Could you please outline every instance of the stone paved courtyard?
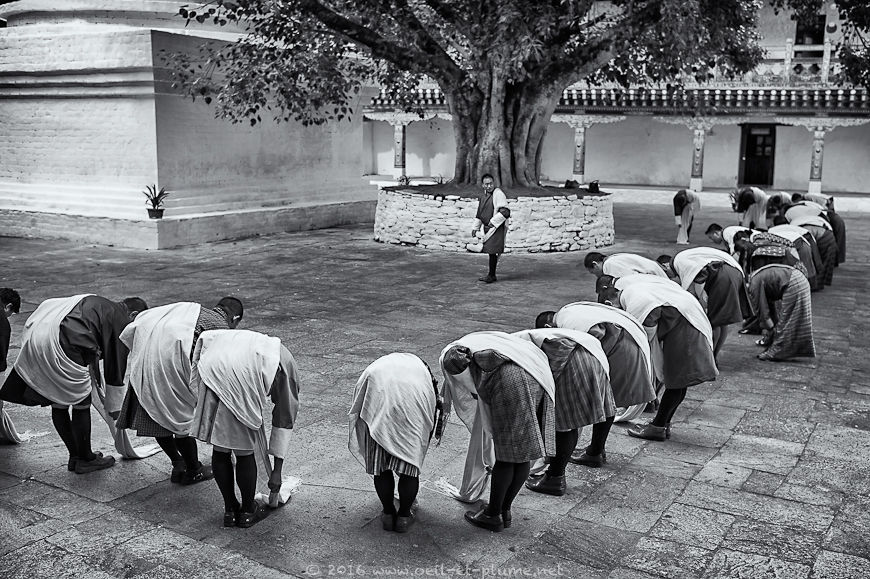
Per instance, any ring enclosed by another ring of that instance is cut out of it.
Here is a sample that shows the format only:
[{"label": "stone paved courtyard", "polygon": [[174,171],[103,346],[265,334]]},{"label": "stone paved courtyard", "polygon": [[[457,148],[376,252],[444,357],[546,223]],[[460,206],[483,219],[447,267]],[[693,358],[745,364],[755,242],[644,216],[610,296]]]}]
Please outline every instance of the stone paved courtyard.
[{"label": "stone paved courtyard", "polygon": [[[185,299],[210,305],[226,293],[241,297],[247,309],[242,327],[280,336],[301,365],[301,412],[284,472],[304,480],[292,503],[249,530],[221,528],[222,500],[213,482],[185,488],[168,483],[168,461],[162,454],[140,461],[122,461],[111,469],[82,477],[65,471],[66,453],[44,409],[6,406],[18,429],[38,436],[18,446],[0,446],[0,576],[11,578],[62,577],[166,578],[402,575],[415,576],[504,576],[646,578],[870,578],[870,383],[868,377],[870,214],[845,214],[849,235],[849,260],[837,270],[833,287],[813,296],[817,360],[774,364],[757,361],[752,337],[733,334],[721,358],[721,376],[716,382],[692,388],[675,418],[672,440],[660,443],[628,438],[622,425],[615,426],[608,442],[609,465],[597,471],[569,464],[567,496],[555,498],[522,491],[514,506],[514,526],[499,535],[471,527],[461,519],[467,507],[433,490],[439,476],[458,484],[468,435],[454,418],[441,447],[431,449],[423,470],[418,522],[407,535],[382,532],[378,517],[380,505],[368,476],[347,450],[347,409],[357,376],[374,358],[397,350],[417,353],[436,369],[439,350],[454,338],[479,329],[517,330],[531,325],[538,311],[593,297],[593,279],[580,266],[582,254],[508,255],[501,260],[498,284],[480,285],[486,259],[478,255],[437,253],[371,242],[371,227],[338,228],[156,252],[72,245],[67,242],[0,238],[2,284],[18,288],[24,300],[21,315],[12,318],[14,360],[25,318],[43,298],[93,292],[113,298],[140,294],[152,306]],[[617,244],[607,251],[633,251],[653,256],[676,250],[669,206],[616,205]],[[709,222],[731,223],[735,218],[721,210],[703,210],[692,241],[700,243]],[[94,421],[94,445],[105,452],[112,450],[105,426]],[[206,463],[211,451],[201,446]]]}]

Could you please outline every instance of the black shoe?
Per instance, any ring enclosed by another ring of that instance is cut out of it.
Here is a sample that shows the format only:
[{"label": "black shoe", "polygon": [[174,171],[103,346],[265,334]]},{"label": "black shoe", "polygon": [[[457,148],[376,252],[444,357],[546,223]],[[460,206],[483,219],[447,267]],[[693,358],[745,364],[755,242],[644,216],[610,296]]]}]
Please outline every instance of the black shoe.
[{"label": "black shoe", "polygon": [[394,531],[396,526],[396,521],[397,517],[396,513],[382,513],[381,516],[382,528],[386,531]]},{"label": "black shoe", "polygon": [[628,429],[629,436],[648,440],[659,441],[664,441],[667,437],[667,428],[655,426],[651,424],[646,425],[635,425]]},{"label": "black shoe", "polygon": [[233,527],[237,526],[240,513],[239,508],[229,510],[225,510],[223,524],[224,527]]},{"label": "black shoe", "polygon": [[76,474],[85,474],[99,470],[107,469],[111,467],[115,464],[115,460],[114,456],[104,457],[101,454],[95,453],[93,459],[89,461],[80,458],[76,461],[75,468]]},{"label": "black shoe", "polygon": [[267,512],[257,503],[255,503],[254,512],[240,512],[238,516],[237,526],[241,528],[249,528],[260,521],[267,517]]},{"label": "black shoe", "polygon": [[567,493],[567,488],[565,476],[552,476],[547,474],[539,480],[533,481],[527,481],[525,484],[526,488],[533,491],[554,496],[562,496]]},{"label": "black shoe", "polygon": [[67,470],[71,472],[75,472],[76,468],[76,464],[78,460],[78,458],[73,456],[70,456],[68,460],[67,466]]},{"label": "black shoe", "polygon": [[211,467],[200,464],[199,468],[192,472],[192,473],[186,471],[181,480],[181,485],[191,485],[215,478]]},{"label": "black shoe", "polygon": [[172,469],[170,479],[170,483],[182,483],[183,478],[186,472],[186,464],[181,460],[177,461],[172,461]]},{"label": "black shoe", "polygon": [[479,278],[479,281],[489,284],[497,281],[497,277],[493,275],[487,275],[487,276]]},{"label": "black shoe", "polygon": [[477,512],[471,511],[467,511],[464,516],[465,520],[475,526],[495,532],[501,532],[504,527],[503,521],[500,515],[494,516],[490,516],[485,513],[485,507],[481,507]]},{"label": "black shoe", "polygon": [[599,468],[603,466],[605,462],[603,455],[592,455],[588,454],[588,449],[578,456],[572,455],[569,461],[572,463],[593,468]]},{"label": "black shoe", "polygon": [[397,516],[395,524],[395,532],[400,533],[406,533],[415,520],[413,512],[407,516]]}]

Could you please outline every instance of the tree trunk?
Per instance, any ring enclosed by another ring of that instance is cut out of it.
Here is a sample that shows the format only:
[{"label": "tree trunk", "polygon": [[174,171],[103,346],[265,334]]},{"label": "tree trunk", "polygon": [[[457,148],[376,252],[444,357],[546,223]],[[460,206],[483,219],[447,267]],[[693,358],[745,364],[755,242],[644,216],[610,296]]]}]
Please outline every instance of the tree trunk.
[{"label": "tree trunk", "polygon": [[507,85],[501,81],[496,70],[489,77],[489,85],[473,92],[466,87],[449,87],[444,90],[453,120],[456,154],[454,182],[478,184],[483,174],[489,173],[495,176],[498,183],[502,188],[539,186],[543,144],[549,123],[562,91],[530,84]]}]

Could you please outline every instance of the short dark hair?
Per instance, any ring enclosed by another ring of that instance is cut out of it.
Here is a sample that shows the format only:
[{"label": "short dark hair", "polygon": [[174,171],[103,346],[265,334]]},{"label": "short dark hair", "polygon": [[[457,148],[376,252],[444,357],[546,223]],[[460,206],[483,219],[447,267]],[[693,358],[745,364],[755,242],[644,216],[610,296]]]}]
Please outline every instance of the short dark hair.
[{"label": "short dark hair", "polygon": [[801,193],[793,193],[791,199],[793,204],[794,203],[804,200],[804,195]]},{"label": "short dark hair", "polygon": [[550,326],[554,325],[555,311],[543,311],[536,317],[535,324],[535,328],[538,329],[545,328],[549,325]]},{"label": "short dark hair", "polygon": [[706,236],[712,233],[716,233],[724,231],[723,230],[723,229],[720,225],[716,223],[711,223],[705,232]]},{"label": "short dark hair", "polygon": [[21,299],[19,293],[15,290],[11,288],[0,288],[0,301],[3,307],[11,304],[13,313],[17,314],[20,310]]},{"label": "short dark hair", "polygon": [[784,216],[780,215],[776,215],[773,219],[773,223],[776,227],[776,225],[781,225],[788,224],[788,221]]},{"label": "short dark hair", "polygon": [[742,240],[750,241],[751,237],[751,232],[746,230],[742,230],[735,233],[733,240],[736,242]]},{"label": "short dark hair", "polygon": [[584,267],[587,269],[591,268],[594,262],[601,262],[605,259],[604,255],[598,252],[590,252],[585,256],[584,261]]},{"label": "short dark hair", "polygon": [[122,303],[127,307],[128,311],[133,312],[140,312],[144,311],[148,309],[147,303],[143,299],[139,297],[129,297],[122,300]]},{"label": "short dark hair", "polygon": [[672,260],[672,256],[666,254],[662,254],[656,258],[656,261],[660,264],[670,263]]},{"label": "short dark hair", "polygon": [[600,294],[606,291],[613,289],[615,283],[617,278],[609,275],[603,275],[596,280],[595,289],[596,293]]},{"label": "short dark hair", "polygon": [[223,297],[217,304],[216,307],[221,309],[229,315],[230,319],[237,318],[242,319],[244,312],[244,308],[242,302],[237,298],[230,296]]},{"label": "short dark hair", "polygon": [[481,177],[481,182],[487,178],[491,178],[494,182],[495,180],[494,176],[490,173],[484,173]]}]

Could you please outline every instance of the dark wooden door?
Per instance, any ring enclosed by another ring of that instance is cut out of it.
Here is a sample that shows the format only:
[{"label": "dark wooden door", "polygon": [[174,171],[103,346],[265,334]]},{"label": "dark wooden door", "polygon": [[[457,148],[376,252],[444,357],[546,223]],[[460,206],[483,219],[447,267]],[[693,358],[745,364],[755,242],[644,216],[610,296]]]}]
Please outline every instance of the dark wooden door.
[{"label": "dark wooden door", "polygon": [[772,185],[773,181],[775,141],[775,125],[744,125],[742,137],[741,180],[741,185],[753,185],[765,187]]}]

